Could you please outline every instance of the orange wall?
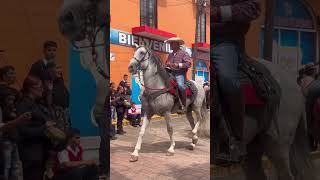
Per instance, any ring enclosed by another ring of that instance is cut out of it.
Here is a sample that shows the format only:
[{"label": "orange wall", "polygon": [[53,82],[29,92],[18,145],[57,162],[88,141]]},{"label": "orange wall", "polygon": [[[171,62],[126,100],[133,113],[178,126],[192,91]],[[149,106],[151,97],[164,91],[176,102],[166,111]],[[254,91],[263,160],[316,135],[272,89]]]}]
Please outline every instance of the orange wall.
[{"label": "orange wall", "polygon": [[[169,1],[158,1],[158,29],[173,33],[182,38],[185,42],[187,47],[191,48],[192,43],[194,43],[196,16],[195,5],[191,2],[183,2],[179,0],[171,0]],[[111,23],[109,27],[123,31],[130,32],[132,27],[140,26],[140,0],[128,1],[124,2],[123,0],[110,0]],[[111,80],[118,84],[121,80],[124,74],[129,74],[127,69],[129,61],[133,55],[134,49],[127,47],[111,44],[110,47],[110,52],[114,52],[117,60],[110,62],[111,66]],[[210,13],[207,9],[206,40],[208,44],[210,41]],[[165,61],[168,55],[163,53],[158,53],[163,61]],[[192,68],[190,68],[188,74],[188,78],[191,79]]]},{"label": "orange wall", "polygon": [[2,24],[0,27],[0,50],[5,50],[4,57],[6,61],[0,60],[0,66],[7,64],[13,65],[16,69],[18,78],[18,86],[21,86],[23,80],[30,68],[33,62],[42,57],[42,44],[47,39],[56,41],[59,47],[57,61],[62,65],[65,72],[65,77],[68,81],[68,42],[59,34],[57,23],[57,11],[63,1],[63,0],[48,1],[38,0],[29,1],[31,0],[12,1],[6,0],[1,2],[0,11],[0,21]]}]

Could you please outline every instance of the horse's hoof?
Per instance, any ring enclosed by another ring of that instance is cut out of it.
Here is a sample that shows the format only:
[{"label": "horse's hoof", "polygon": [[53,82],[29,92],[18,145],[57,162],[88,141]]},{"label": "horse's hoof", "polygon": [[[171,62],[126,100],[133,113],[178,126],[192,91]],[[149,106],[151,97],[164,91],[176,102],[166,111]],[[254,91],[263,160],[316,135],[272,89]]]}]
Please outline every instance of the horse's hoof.
[{"label": "horse's hoof", "polygon": [[134,162],[138,161],[138,156],[132,155],[131,154],[130,162]]},{"label": "horse's hoof", "polygon": [[188,146],[188,149],[193,151],[195,148],[195,144],[190,144],[190,146]]},{"label": "horse's hoof", "polygon": [[168,156],[173,156],[174,154],[174,152],[169,152],[169,151],[165,154]]},{"label": "horse's hoof", "polygon": [[193,144],[197,144],[198,140],[198,138],[192,138],[192,142]]}]

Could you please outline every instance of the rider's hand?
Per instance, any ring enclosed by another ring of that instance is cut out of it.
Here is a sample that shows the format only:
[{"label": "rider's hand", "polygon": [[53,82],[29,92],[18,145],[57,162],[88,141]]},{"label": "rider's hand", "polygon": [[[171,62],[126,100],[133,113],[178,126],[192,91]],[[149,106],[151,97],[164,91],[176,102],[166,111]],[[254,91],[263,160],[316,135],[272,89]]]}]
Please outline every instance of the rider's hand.
[{"label": "rider's hand", "polygon": [[179,64],[177,63],[173,63],[172,66],[174,68],[178,68],[179,66]]}]

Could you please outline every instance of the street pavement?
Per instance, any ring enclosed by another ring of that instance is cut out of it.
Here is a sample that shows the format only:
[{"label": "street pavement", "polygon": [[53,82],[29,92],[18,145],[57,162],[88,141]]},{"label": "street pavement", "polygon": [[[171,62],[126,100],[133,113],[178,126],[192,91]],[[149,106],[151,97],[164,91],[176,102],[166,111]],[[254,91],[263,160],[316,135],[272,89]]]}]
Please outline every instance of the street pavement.
[{"label": "street pavement", "polygon": [[174,156],[166,156],[166,152],[170,145],[169,136],[167,132],[166,123],[164,120],[154,120],[149,126],[144,136],[141,150],[139,154],[139,162],[129,162],[130,155],[134,149],[138,136],[140,128],[136,127],[128,126],[125,127],[126,135],[119,135],[117,140],[111,141],[110,147],[111,149],[110,159],[111,165],[111,172],[110,179],[115,180],[195,180],[208,180],[210,175],[210,167],[209,163],[210,159],[210,140],[201,138],[199,140],[195,150],[192,151],[187,148],[191,141],[191,129],[189,124],[183,115],[173,118],[173,124],[174,138],[176,143]]}]

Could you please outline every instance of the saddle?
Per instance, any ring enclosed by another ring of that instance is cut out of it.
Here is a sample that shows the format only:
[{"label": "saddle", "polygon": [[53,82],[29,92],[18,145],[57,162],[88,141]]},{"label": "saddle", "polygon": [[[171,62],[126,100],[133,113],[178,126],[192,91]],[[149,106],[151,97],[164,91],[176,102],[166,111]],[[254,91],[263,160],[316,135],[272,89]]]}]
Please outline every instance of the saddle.
[{"label": "saddle", "polygon": [[267,102],[279,96],[281,90],[276,81],[272,77],[270,71],[263,65],[257,61],[249,58],[250,57],[245,57],[239,67],[240,77],[240,81],[241,87],[243,91],[246,105],[252,105],[259,106],[263,105]]},{"label": "saddle", "polygon": [[[178,85],[177,81],[174,76],[170,75],[169,76],[169,87],[160,91],[156,92],[151,94],[146,91],[144,91],[142,97],[144,97],[147,99],[153,99],[159,96],[160,95],[168,92],[177,98],[179,98],[179,92]],[[192,98],[191,99],[191,101],[195,101],[194,100],[197,94],[197,89],[195,85],[190,81],[186,81],[185,84],[185,89],[186,97]]]},{"label": "saddle", "polygon": [[[240,80],[240,84],[243,92],[246,108],[256,107],[260,107],[264,109],[265,118],[258,122],[258,125],[263,129],[267,129],[270,125],[272,120],[279,131],[278,126],[275,120],[277,116],[277,110],[280,104],[281,89],[278,83],[272,76],[269,70],[261,63],[246,56],[243,56],[242,62],[239,66]],[[234,158],[233,154],[230,149],[230,145],[232,140],[232,130],[228,122],[223,120],[226,112],[223,111],[223,106],[220,101],[219,96],[214,96],[218,99],[214,99],[214,104],[216,111],[212,114],[214,114],[214,119],[220,119],[221,121],[217,120],[214,132],[216,133],[214,135],[216,140],[212,145],[212,150],[216,155],[212,160],[213,163],[217,165],[224,165],[228,166],[234,163],[238,163],[238,159]],[[214,91],[216,95],[218,90],[216,81],[213,81],[215,90]]]},{"label": "saddle", "polygon": [[[188,79],[185,83],[185,90],[186,96],[187,98],[191,98],[191,101],[195,101],[194,100],[197,94],[197,90],[196,86],[190,81]],[[170,85],[169,92],[171,94],[177,98],[179,98],[179,92],[178,85],[177,81],[174,76],[170,75],[169,82]]]}]

